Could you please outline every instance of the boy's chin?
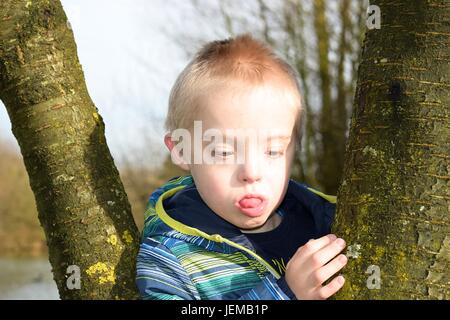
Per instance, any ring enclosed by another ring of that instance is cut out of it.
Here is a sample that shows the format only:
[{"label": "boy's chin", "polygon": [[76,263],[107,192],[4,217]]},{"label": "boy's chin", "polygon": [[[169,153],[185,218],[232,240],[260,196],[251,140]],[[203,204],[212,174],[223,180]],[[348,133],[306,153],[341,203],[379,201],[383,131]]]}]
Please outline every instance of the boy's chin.
[{"label": "boy's chin", "polygon": [[251,223],[241,224],[239,227],[240,230],[244,233],[246,233],[259,232],[265,224],[267,219],[264,219],[260,221],[251,221]]}]

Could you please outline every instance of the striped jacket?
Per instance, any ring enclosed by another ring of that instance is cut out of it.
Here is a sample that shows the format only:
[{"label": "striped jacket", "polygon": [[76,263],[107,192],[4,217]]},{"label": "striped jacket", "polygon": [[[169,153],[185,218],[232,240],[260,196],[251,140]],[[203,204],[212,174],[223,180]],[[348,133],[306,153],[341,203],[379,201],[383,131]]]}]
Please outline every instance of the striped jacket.
[{"label": "striped jacket", "polygon": [[[136,282],[143,299],[162,300],[170,299],[205,300],[286,300],[295,298],[282,276],[267,262],[254,251],[250,242],[240,230],[215,214],[202,202],[191,176],[180,176],[172,179],[151,194],[146,208],[144,228],[138,256]],[[305,213],[314,227],[308,238],[317,238],[329,233],[334,214],[336,198],[322,193],[290,179],[285,198],[278,209]],[[183,203],[182,210],[176,204]]]}]

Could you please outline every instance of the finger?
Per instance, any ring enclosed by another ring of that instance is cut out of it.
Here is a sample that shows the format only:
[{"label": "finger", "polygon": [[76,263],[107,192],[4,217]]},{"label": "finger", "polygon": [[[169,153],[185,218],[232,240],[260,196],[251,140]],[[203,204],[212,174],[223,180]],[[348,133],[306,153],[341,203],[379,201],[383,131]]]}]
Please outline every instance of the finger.
[{"label": "finger", "polygon": [[[309,240],[306,244],[299,248],[293,256],[288,263],[289,264],[298,266],[299,263],[304,263],[304,262],[308,263],[308,257],[310,256],[325,246],[326,246],[333,242],[337,237],[333,234],[329,234],[318,239],[313,239]],[[321,266],[317,266],[315,269]]]},{"label": "finger", "polygon": [[330,234],[317,239],[312,239],[308,241],[305,245],[300,248],[303,253],[306,254],[312,254],[314,253],[333,242],[337,238],[334,234]]},{"label": "finger", "polygon": [[321,285],[340,270],[347,264],[347,258],[345,255],[341,254],[335,258],[327,264],[313,272],[312,276],[314,281],[316,285]]},{"label": "finger", "polygon": [[321,267],[327,263],[344,249],[346,244],[344,240],[340,238],[338,238],[319,250],[314,253],[309,260],[310,265],[313,269],[317,269]]},{"label": "finger", "polygon": [[339,276],[335,278],[328,284],[318,289],[317,294],[317,298],[320,299],[327,299],[331,296],[335,294],[337,291],[341,289],[345,282],[345,280],[343,276]]}]

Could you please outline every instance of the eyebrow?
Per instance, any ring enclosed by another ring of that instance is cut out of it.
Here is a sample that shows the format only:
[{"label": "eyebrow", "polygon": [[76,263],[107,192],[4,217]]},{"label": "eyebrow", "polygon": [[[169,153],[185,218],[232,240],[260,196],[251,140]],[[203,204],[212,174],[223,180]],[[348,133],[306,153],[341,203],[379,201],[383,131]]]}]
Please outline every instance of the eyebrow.
[{"label": "eyebrow", "polygon": [[291,136],[281,135],[276,135],[274,136],[268,137],[268,139],[277,139],[284,140],[288,140],[292,137]]},{"label": "eyebrow", "polygon": [[[267,136],[267,140],[282,140],[286,141],[291,139],[292,137],[291,135],[279,134],[280,135],[275,135],[268,137]],[[225,138],[229,138],[234,139],[238,137],[234,136],[230,136],[224,135]]]}]

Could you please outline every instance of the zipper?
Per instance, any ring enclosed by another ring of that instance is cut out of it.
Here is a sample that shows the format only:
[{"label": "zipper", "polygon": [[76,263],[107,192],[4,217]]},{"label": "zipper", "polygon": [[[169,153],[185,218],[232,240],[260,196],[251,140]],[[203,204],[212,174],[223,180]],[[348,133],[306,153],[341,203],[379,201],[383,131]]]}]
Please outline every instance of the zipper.
[{"label": "zipper", "polygon": [[210,240],[221,243],[225,243],[240,250],[245,252],[250,255],[266,267],[271,274],[277,279],[281,279],[281,275],[266,261],[260,256],[253,251],[228,239],[224,238],[220,235],[219,234],[215,234],[210,236]]}]

